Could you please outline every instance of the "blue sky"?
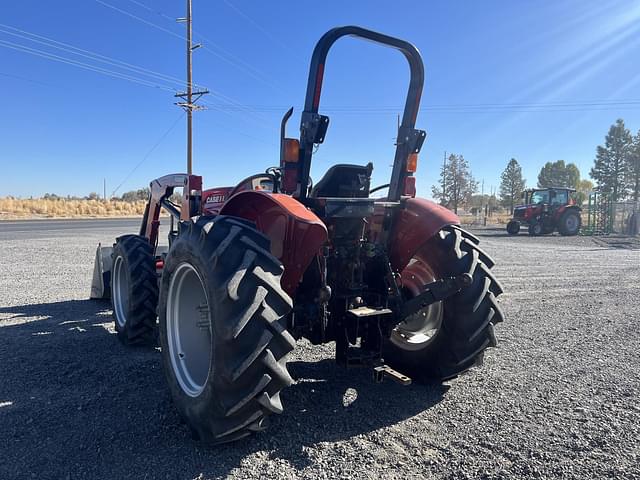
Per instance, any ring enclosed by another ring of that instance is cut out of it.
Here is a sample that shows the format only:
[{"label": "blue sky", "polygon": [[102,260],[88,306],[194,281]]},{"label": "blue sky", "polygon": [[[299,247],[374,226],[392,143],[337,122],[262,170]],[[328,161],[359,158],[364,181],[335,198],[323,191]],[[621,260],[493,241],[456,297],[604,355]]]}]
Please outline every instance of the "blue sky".
[{"label": "blue sky", "polygon": [[[427,73],[418,126],[429,133],[418,167],[418,195],[429,197],[445,150],[465,155],[477,180],[485,179],[485,191],[498,184],[500,172],[512,156],[518,159],[531,186],[544,162],[560,159],[576,163],[586,178],[596,150],[611,124],[621,116],[635,133],[640,127],[640,2],[636,1],[362,1],[286,1],[194,0],[194,38],[206,47],[194,51],[194,81],[216,93],[205,97],[210,109],[195,114],[194,172],[203,175],[206,186],[228,185],[278,163],[279,118],[289,106],[300,107],[304,99],[309,60],[316,40],[331,27],[348,24],[360,25],[411,41],[421,50]],[[170,19],[184,15],[184,1],[166,0],[23,0],[3,3],[0,19],[0,81],[3,102],[0,118],[0,195],[35,196],[48,192],[82,195],[101,190],[106,177],[108,194],[124,181],[117,193],[145,186],[155,177],[185,169],[185,123],[172,95],[184,78],[184,26]],[[375,162],[374,183],[386,183],[390,174],[397,113],[402,110],[409,69],[399,53],[347,38],[339,42],[328,57],[321,108],[332,117],[327,138],[315,157],[311,175],[317,180],[331,164]],[[83,49],[82,56],[51,47],[49,39]],[[289,123],[289,136],[298,136],[298,114]],[[95,62],[92,52],[105,56],[111,64]],[[162,79],[141,74],[148,70],[165,75]],[[120,61],[144,70],[123,70]],[[59,63],[38,55],[59,55]]]}]

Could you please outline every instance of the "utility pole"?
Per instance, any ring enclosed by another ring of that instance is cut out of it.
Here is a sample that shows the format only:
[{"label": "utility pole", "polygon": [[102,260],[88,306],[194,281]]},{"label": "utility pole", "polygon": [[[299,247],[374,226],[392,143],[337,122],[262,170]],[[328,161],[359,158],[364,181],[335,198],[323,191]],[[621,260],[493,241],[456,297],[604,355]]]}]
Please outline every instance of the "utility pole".
[{"label": "utility pole", "polygon": [[193,111],[203,108],[196,105],[196,103],[201,97],[209,92],[206,90],[193,91],[192,68],[192,54],[194,50],[202,46],[201,44],[192,45],[192,0],[187,0],[186,11],[186,17],[177,19],[177,22],[186,23],[186,52],[187,84],[186,92],[180,92],[174,96],[180,98],[184,101],[175,103],[186,111],[187,117],[187,174],[192,174],[193,136]]},{"label": "utility pole", "polygon": [[106,193],[106,178],[103,178],[103,199],[106,203],[107,200]]}]

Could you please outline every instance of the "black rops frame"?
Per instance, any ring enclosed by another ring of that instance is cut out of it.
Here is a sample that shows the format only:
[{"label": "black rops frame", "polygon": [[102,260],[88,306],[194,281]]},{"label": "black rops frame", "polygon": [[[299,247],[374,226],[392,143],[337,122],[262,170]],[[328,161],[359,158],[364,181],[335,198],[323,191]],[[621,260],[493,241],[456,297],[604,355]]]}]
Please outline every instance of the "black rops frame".
[{"label": "black rops frame", "polygon": [[356,26],[346,26],[332,29],[323,35],[316,45],[312,56],[306,94],[304,111],[302,112],[300,130],[300,155],[298,169],[298,198],[303,199],[307,196],[307,188],[314,145],[323,143],[329,122],[329,117],[318,114],[326,58],[330,49],[337,40],[345,36],[357,37],[400,50],[408,61],[410,69],[410,81],[401,124],[399,131],[388,197],[388,201],[398,201],[403,193],[404,179],[413,174],[406,171],[407,161],[410,154],[419,152],[426,136],[425,131],[414,129],[424,83],[424,69],[421,55],[415,46],[405,41]]}]

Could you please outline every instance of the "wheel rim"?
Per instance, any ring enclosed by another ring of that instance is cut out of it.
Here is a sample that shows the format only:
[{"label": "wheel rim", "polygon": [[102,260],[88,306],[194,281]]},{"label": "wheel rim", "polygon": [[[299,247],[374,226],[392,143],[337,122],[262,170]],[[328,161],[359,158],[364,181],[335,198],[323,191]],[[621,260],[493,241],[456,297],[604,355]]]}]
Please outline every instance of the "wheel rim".
[{"label": "wheel rim", "polygon": [[[443,315],[443,301],[432,304],[422,309],[415,314],[408,317],[393,329],[390,336],[391,343],[402,349],[411,351],[423,349],[434,340],[442,325]],[[426,263],[414,259],[410,263],[402,276],[404,287],[410,296],[415,296],[421,291],[423,286],[436,280],[434,272]]]},{"label": "wheel rim", "polygon": [[126,316],[129,309],[129,280],[125,264],[122,256],[117,256],[112,269],[112,291],[113,303],[117,325],[122,328],[126,325]]},{"label": "wheel rim", "polygon": [[578,216],[573,215],[569,215],[566,220],[565,226],[568,231],[573,231],[577,229],[578,222],[577,217]]},{"label": "wheel rim", "polygon": [[211,321],[207,296],[202,279],[194,267],[187,263],[181,263],[171,277],[168,291],[166,317],[167,340],[172,369],[181,388],[189,396],[196,397],[203,391],[208,379],[211,361]]}]

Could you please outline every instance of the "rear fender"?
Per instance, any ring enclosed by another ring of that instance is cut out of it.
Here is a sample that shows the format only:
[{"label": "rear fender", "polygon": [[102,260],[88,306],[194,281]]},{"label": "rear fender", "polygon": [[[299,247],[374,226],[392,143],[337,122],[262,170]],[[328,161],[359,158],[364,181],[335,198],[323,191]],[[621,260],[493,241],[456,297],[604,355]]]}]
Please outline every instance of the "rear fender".
[{"label": "rear fender", "polygon": [[321,247],[326,243],[328,237],[326,225],[313,213],[306,208],[299,202],[288,195],[267,193],[258,191],[243,191],[232,196],[220,210],[220,214],[240,217],[255,223],[258,230],[267,236],[271,242],[271,253],[279,259],[284,265],[284,271],[281,282],[284,289],[292,298],[305,271],[314,257],[318,254]]},{"label": "rear fender", "polygon": [[389,240],[389,259],[394,270],[401,272],[418,250],[443,228],[448,225],[460,225],[459,217],[449,210],[429,200],[418,198],[409,198],[394,223]]}]

